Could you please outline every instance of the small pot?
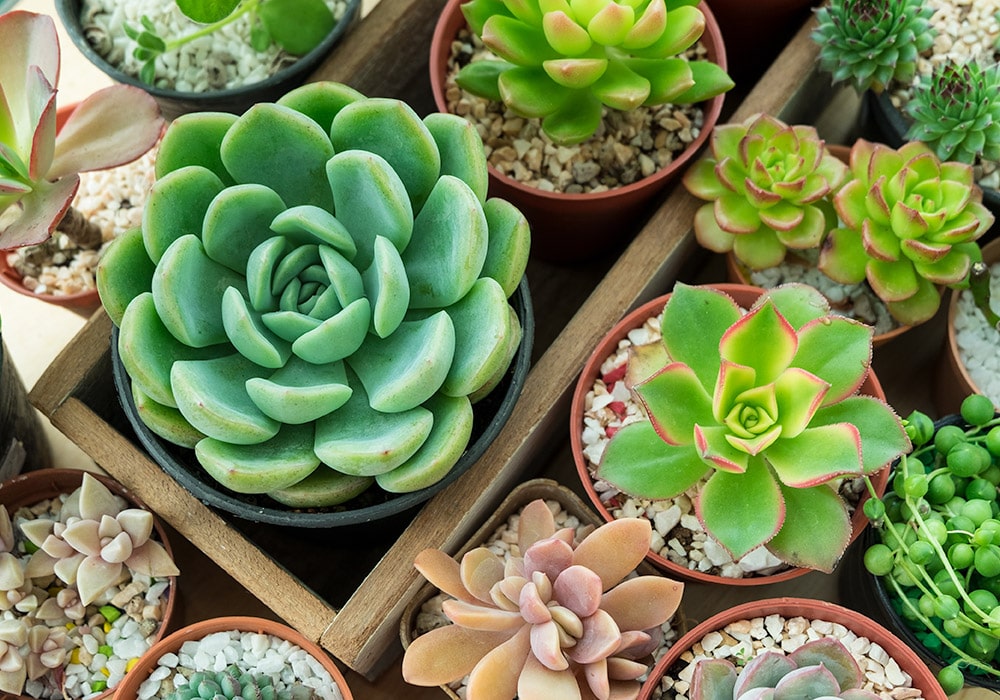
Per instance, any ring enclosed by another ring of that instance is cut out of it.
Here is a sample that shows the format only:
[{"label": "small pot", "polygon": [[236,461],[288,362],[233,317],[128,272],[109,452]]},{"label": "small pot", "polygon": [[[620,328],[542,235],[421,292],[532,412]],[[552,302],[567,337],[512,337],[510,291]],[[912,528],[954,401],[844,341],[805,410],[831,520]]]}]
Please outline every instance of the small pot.
[{"label": "small pot", "polygon": [[[12,513],[19,508],[36,504],[72,492],[82,485],[84,471],[76,469],[43,469],[25,473],[0,483],[0,502]],[[170,584],[162,619],[154,640],[156,644],[163,639],[175,619],[175,611],[179,611],[177,600],[177,577],[170,577]],[[116,481],[104,475],[90,472],[91,476],[97,479],[113,493],[125,499],[134,507],[151,510],[141,499]],[[172,548],[165,529],[159,518],[154,514],[154,530],[158,540],[172,558]],[[111,697],[116,689],[110,689],[94,697],[93,700],[104,700]],[[28,700],[32,700],[31,696],[12,696]],[[126,685],[128,674],[119,686]]]},{"label": "small pot", "polygon": [[640,692],[640,700],[649,700],[665,674],[680,660],[681,656],[709,632],[720,630],[732,622],[777,614],[787,618],[801,616],[809,620],[822,620],[842,625],[859,636],[863,636],[882,647],[899,666],[901,670],[911,676],[914,687],[922,691],[924,700],[945,700],[946,696],[933,674],[911,648],[885,628],[862,614],[829,602],[800,598],[771,598],[741,604],[719,613],[699,624],[676,642],[650,673]]},{"label": "small pot", "polygon": [[344,700],[352,700],[353,696],[343,675],[331,657],[321,648],[294,629],[282,623],[264,618],[237,616],[230,616],[199,621],[180,629],[161,640],[146,653],[126,676],[116,691],[115,700],[135,700],[138,696],[139,686],[147,679],[159,660],[164,654],[177,652],[184,642],[201,639],[212,633],[235,630],[267,634],[289,641],[304,650],[316,659],[335,681]]},{"label": "small pot", "polygon": [[[574,390],[570,412],[570,431],[571,447],[578,476],[595,510],[608,522],[614,517],[604,504],[594,487],[587,460],[583,453],[582,432],[584,408],[587,394],[600,374],[600,368],[605,359],[617,349],[619,343],[631,330],[642,326],[647,319],[662,312],[671,294],[666,294],[644,304],[627,315],[606,334],[589,357],[582,370]],[[766,576],[754,576],[735,579],[689,569],[674,563],[660,554],[650,551],[646,559],[673,578],[694,582],[749,586],[770,584],[785,581],[809,573],[811,569],[794,567]],[[728,294],[743,308],[749,308],[764,290],[760,288],[741,284],[721,283],[711,286]],[[874,371],[870,370],[859,392],[885,401],[885,395]],[[860,535],[868,522],[861,507],[868,496],[866,492],[862,497],[852,517],[852,541]],[[888,483],[889,470],[885,468],[870,476],[878,494],[883,493]]]},{"label": "small pot", "polygon": [[82,0],[56,0],[56,9],[69,37],[86,58],[115,82],[129,84],[147,91],[156,99],[165,118],[171,120],[185,113],[200,111],[217,111],[241,114],[255,103],[275,101],[289,91],[303,83],[310,74],[314,72],[344,35],[359,13],[361,0],[349,0],[346,11],[330,33],[320,44],[291,64],[264,80],[240,87],[206,92],[185,92],[149,85],[113,66],[93,48],[85,36],[81,21]]},{"label": "small pot", "polygon": [[[687,164],[707,140],[722,111],[723,95],[719,95],[704,104],[704,123],[698,137],[665,168],[632,184],[599,193],[571,194],[544,191],[528,186],[489,167],[489,194],[509,200],[525,214],[532,228],[532,255],[540,259],[558,263],[580,262],[622,248],[649,214],[659,194],[682,173]],[[430,56],[430,78],[436,106],[439,111],[446,112],[445,81],[452,42],[466,24],[460,5],[467,0],[449,0],[441,14],[433,34]],[[706,27],[701,40],[705,44],[709,59],[725,69],[727,65],[722,36],[712,13],[704,1],[698,6],[705,16]]]},{"label": "small pot", "polygon": [[[958,314],[959,299],[962,295],[972,292],[953,290],[948,307],[947,320],[947,338],[936,366],[933,388],[934,405],[940,415],[958,412],[963,399],[971,393],[983,393],[974,382],[960,356],[956,338],[955,322]],[[1000,262],[1000,239],[995,239],[982,248],[983,260],[988,266]]]}]

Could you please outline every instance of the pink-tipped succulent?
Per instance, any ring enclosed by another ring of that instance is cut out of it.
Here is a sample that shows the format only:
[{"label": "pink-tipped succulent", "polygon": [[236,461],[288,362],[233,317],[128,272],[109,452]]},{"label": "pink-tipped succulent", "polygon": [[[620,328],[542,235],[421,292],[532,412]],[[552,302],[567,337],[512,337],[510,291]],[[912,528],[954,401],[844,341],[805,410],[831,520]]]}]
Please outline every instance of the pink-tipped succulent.
[{"label": "pink-tipped succulent", "polygon": [[174,576],[180,573],[162,545],[150,538],[153,531],[153,518],[151,512],[137,508],[126,508],[124,500],[114,495],[97,479],[85,474],[80,488],[71,495],[63,506],[59,521],[39,518],[22,523],[22,533],[38,548],[25,567],[25,577],[36,578],[54,574],[65,583],[75,586],[83,605],[88,605],[130,573],[158,577]]},{"label": "pink-tipped succulent", "polygon": [[794,697],[800,700],[839,698],[846,700],[876,700],[879,696],[862,688],[865,678],[855,658],[839,639],[823,637],[806,643],[787,655],[772,650],[754,656],[740,671],[729,659],[715,658],[701,660],[695,665],[689,694],[690,700],[777,700]]},{"label": "pink-tipped succulent", "polygon": [[79,185],[79,172],[109,168],[134,160],[154,145],[163,125],[155,100],[143,90],[119,84],[99,91],[82,101],[57,134],[56,119],[56,98],[60,52],[55,26],[50,17],[24,11],[13,11],[0,15],[0,42],[5,55],[0,64],[0,250],[43,242],[51,235],[69,208]]},{"label": "pink-tipped succulent", "polygon": [[834,205],[843,225],[830,232],[821,249],[818,266],[827,276],[842,283],[856,283],[866,280],[898,321],[912,325],[930,320],[940,305],[939,285],[954,287],[966,285],[971,264],[982,257],[975,241],[991,227],[995,217],[982,203],[982,191],[974,181],[972,166],[957,162],[941,162],[935,153],[922,142],[908,142],[897,150],[861,139],[852,146],[850,162],[851,178],[834,197]]},{"label": "pink-tipped succulent", "polygon": [[884,401],[857,393],[869,372],[873,331],[869,326],[831,313],[826,299],[815,289],[801,284],[783,285],[763,293],[747,313],[723,291],[677,283],[661,315],[662,342],[633,348],[625,380],[650,419],[629,423],[615,433],[604,450],[596,475],[627,493],[650,499],[672,498],[704,481],[695,500],[696,513],[708,533],[737,559],[762,545],[786,563],[831,572],[848,544],[852,529],[847,507],[835,487],[840,478],[874,473],[904,452],[910,444],[899,418]]},{"label": "pink-tipped succulent", "polygon": [[658,0],[472,0],[461,5],[469,27],[500,60],[473,61],[463,68],[456,79],[459,85],[475,94],[503,102],[513,111],[525,117],[542,118],[542,130],[557,143],[576,143],[591,137],[600,125],[603,107],[626,111],[645,105],[697,103],[732,89],[733,82],[723,68],[707,60],[689,60],[682,55],[703,35],[706,19],[695,3]]},{"label": "pink-tipped succulent", "polygon": [[731,251],[743,263],[754,270],[775,266],[785,258],[787,249],[817,248],[827,232],[835,223],[835,217],[827,197],[843,183],[847,174],[847,165],[831,154],[812,126],[790,126],[767,114],[758,114],[741,123],[715,127],[711,140],[711,151],[686,172],[682,182],[692,194],[709,202],[701,207],[695,215],[694,228],[697,240],[705,248],[722,253]]},{"label": "pink-tipped succulent", "polygon": [[517,539],[520,554],[505,561],[484,547],[471,550],[459,563],[437,550],[426,550],[418,555],[415,566],[434,585],[453,598],[442,605],[452,623],[416,638],[404,653],[403,674],[408,683],[427,686],[445,684],[468,676],[467,698],[595,697],[601,700],[636,698],[641,684],[636,680],[649,669],[642,660],[658,646],[661,625],[670,619],[679,603],[683,585],[659,576],[628,577],[648,551],[651,529],[647,519],[618,520],[601,526],[576,544],[571,528],[557,531],[551,511],[538,499],[525,507],[520,516]]}]

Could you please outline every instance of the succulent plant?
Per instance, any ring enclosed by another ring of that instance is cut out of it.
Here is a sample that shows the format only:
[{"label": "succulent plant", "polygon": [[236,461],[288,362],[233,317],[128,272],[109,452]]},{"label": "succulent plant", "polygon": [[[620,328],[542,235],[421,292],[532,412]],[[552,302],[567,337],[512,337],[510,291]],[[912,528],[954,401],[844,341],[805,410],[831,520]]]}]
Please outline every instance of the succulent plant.
[{"label": "succulent plant", "polygon": [[520,555],[504,560],[483,546],[464,554],[460,563],[438,550],[425,550],[416,557],[416,568],[443,592],[453,597],[443,604],[444,613],[453,623],[416,637],[405,652],[402,670],[407,683],[430,686],[448,683],[469,675],[466,698],[563,697],[636,698],[640,685],[637,679],[649,669],[642,660],[658,646],[661,625],[670,619],[678,606],[683,585],[659,576],[628,577],[648,552],[651,530],[648,519],[623,519],[604,524],[576,543],[572,529],[556,530],[553,515],[543,500],[535,500],[521,511],[516,540]]},{"label": "succulent plant", "polygon": [[820,46],[819,59],[822,68],[831,74],[834,82],[849,82],[860,92],[870,89],[880,93],[892,80],[908,86],[914,78],[918,56],[933,46],[935,31],[929,21],[934,9],[920,0],[832,0],[816,11],[817,27],[810,36]]},{"label": "succulent plant", "polygon": [[690,700],[729,700],[796,697],[805,700],[816,700],[820,698],[842,698],[846,700],[875,700],[879,695],[861,688],[865,678],[856,660],[842,642],[832,637],[821,637],[804,644],[788,654],[771,651],[760,653],[738,670],[730,660],[721,658],[703,659],[695,664],[689,694]]},{"label": "succulent plant", "polygon": [[922,142],[908,142],[897,150],[859,138],[852,147],[850,161],[851,177],[833,198],[842,225],[829,233],[821,249],[817,267],[832,279],[844,283],[856,283],[866,280],[899,322],[913,325],[931,319],[941,303],[937,285],[955,286],[966,285],[971,263],[982,258],[976,240],[990,228],[995,217],[982,203],[982,190],[974,183],[971,165],[955,162],[943,162]]},{"label": "succulent plant", "polygon": [[152,539],[153,517],[149,511],[138,508],[127,508],[124,500],[116,496],[102,483],[85,473],[81,486],[64,505],[59,520],[39,518],[22,522],[21,529],[26,538],[38,548],[25,566],[24,576],[28,578],[40,578],[54,574],[63,582],[75,586],[82,604],[87,606],[124,576],[136,573],[156,577],[174,576],[179,573],[169,554],[160,543]]},{"label": "succulent plant", "polygon": [[28,642],[28,627],[21,620],[11,619],[0,619],[0,690],[17,695],[22,691],[27,675],[24,659],[19,650]]},{"label": "succulent plant", "polygon": [[707,60],[688,60],[681,55],[701,37],[705,28],[705,17],[693,2],[654,0],[472,0],[461,7],[470,28],[499,60],[472,61],[457,74],[458,85],[477,95],[504,102],[508,108],[525,117],[542,118],[542,130],[556,143],[576,143],[591,137],[600,125],[603,107],[626,111],[645,105],[697,103],[732,89],[733,83],[723,68]]},{"label": "succulent plant", "polygon": [[906,106],[906,112],[914,120],[905,138],[926,143],[941,160],[954,160],[972,165],[980,158],[996,161],[1000,159],[1000,64],[983,65],[973,62],[958,64],[946,62],[935,66],[931,74],[922,78],[915,88],[912,97]]},{"label": "succulent plant", "polygon": [[204,698],[212,698],[216,700],[310,700],[316,696],[309,687],[299,684],[294,684],[279,691],[272,684],[270,676],[243,672],[235,666],[230,666],[222,671],[216,672],[197,672],[191,675],[186,684],[166,696],[166,700],[200,700]]},{"label": "succulent plant", "polygon": [[818,248],[835,217],[827,197],[841,185],[848,172],[847,165],[829,153],[813,126],[790,126],[766,114],[751,116],[743,124],[729,124],[716,127],[711,138],[711,151],[694,164],[684,175],[683,184],[693,195],[709,201],[695,215],[694,228],[698,243],[715,252],[731,252],[752,270],[772,267],[783,261],[787,249]]},{"label": "succulent plant", "polygon": [[841,478],[874,473],[900,454],[909,444],[899,418],[883,400],[856,394],[870,370],[872,328],[831,312],[824,296],[809,286],[789,283],[764,292],[748,312],[720,290],[677,283],[661,315],[662,342],[635,347],[630,354],[625,381],[649,417],[625,425],[610,437],[596,474],[625,493],[649,499],[673,498],[704,480],[695,500],[696,513],[708,533],[736,559],[762,545],[786,563],[831,572],[848,544],[852,530],[847,507],[835,488]]},{"label": "succulent plant", "polygon": [[79,172],[108,168],[134,160],[154,145],[161,131],[163,123],[154,99],[139,88],[117,85],[96,92],[79,105],[56,134],[56,97],[60,52],[55,26],[50,17],[24,11],[11,11],[0,16],[0,45],[4,46],[5,59],[0,65],[0,88],[4,97],[0,102],[0,250],[44,242],[66,215],[79,184]]},{"label": "succulent plant", "polygon": [[454,115],[433,114],[422,120],[402,101],[366,97],[337,83],[312,83],[289,93],[277,103],[257,104],[240,117],[215,113],[189,114],[174,121],[163,137],[156,164],[158,178],[147,200],[142,228],[114,242],[98,267],[98,288],[104,305],[120,329],[118,346],[143,421],[166,440],[195,449],[198,462],[222,485],[239,493],[266,493],[279,502],[295,506],[333,505],[354,496],[374,483],[390,493],[418,490],[443,478],[465,450],[472,428],[472,405],[503,377],[521,339],[521,326],[507,299],[519,285],[527,262],[529,234],[524,216],[504,199],[486,199],[487,173],[482,143],[471,125]]}]

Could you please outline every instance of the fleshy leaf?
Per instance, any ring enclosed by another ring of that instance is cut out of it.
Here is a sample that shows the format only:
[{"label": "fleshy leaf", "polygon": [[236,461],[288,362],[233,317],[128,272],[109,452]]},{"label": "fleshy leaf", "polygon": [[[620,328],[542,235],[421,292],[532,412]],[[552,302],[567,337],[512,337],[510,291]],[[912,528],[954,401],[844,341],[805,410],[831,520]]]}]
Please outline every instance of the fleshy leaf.
[{"label": "fleshy leaf", "polygon": [[854,396],[845,399],[837,404],[818,409],[811,426],[818,426],[849,422],[856,426],[862,438],[862,461],[865,473],[870,474],[889,464],[893,460],[910,449],[910,442],[900,420],[891,407],[880,400],[870,396]]},{"label": "fleshy leaf", "polygon": [[716,471],[705,484],[696,503],[696,511],[709,534],[737,559],[768,541],[779,531],[785,518],[785,504],[778,485],[762,459],[750,459],[746,473],[734,474],[723,471]]},{"label": "fleshy leaf", "polygon": [[856,392],[867,375],[872,353],[871,346],[873,330],[870,326],[842,317],[832,317],[811,322],[800,329],[798,349],[791,365],[801,368],[830,384],[830,389],[824,400],[825,404],[835,403]]},{"label": "fleshy leaf", "polygon": [[613,484],[624,492],[652,499],[670,498],[690,488],[709,470],[709,466],[700,459],[694,445],[675,447],[665,444],[648,421],[640,421],[626,426],[617,431],[606,447],[597,472],[599,477]]},{"label": "fleshy leaf", "polygon": [[283,423],[292,424],[302,424],[310,422],[330,413],[344,404],[352,394],[352,388],[348,385],[346,372],[342,362],[325,365],[317,365],[293,358],[269,377],[255,377],[247,381],[246,388],[251,400],[267,415]]},{"label": "fleshy leaf", "polygon": [[802,488],[824,483],[841,476],[862,474],[860,437],[854,425],[842,423],[810,427],[793,438],[779,439],[767,450],[766,458],[777,474],[781,482],[792,487]]},{"label": "fleshy leaf", "polygon": [[[719,344],[726,330],[742,316],[741,308],[727,295],[716,290],[677,283],[665,307],[661,321],[664,343],[671,358],[692,368],[703,387],[714,387],[720,369]],[[689,328],[700,328],[700,333],[690,333]]]}]

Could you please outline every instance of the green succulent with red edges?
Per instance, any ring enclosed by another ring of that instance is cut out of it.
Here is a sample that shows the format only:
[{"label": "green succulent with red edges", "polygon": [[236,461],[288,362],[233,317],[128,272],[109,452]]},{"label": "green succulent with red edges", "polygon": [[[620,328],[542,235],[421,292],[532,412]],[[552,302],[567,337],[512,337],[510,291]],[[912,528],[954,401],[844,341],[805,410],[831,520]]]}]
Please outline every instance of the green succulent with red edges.
[{"label": "green succulent with red edges", "polygon": [[723,68],[707,60],[688,60],[681,55],[699,40],[705,29],[705,17],[691,0],[472,0],[461,7],[470,28],[499,60],[472,61],[459,72],[456,80],[461,87],[479,96],[502,102],[520,116],[542,119],[542,130],[557,143],[576,143],[591,137],[600,125],[604,106],[626,112],[642,105],[687,104],[705,101],[730,89],[735,85]]},{"label": "green succulent with red edges", "polygon": [[683,179],[684,186],[694,195],[709,202],[697,211],[694,221],[695,237],[703,247],[719,253],[731,252],[752,270],[772,267],[782,262],[788,249],[817,248],[836,219],[827,197],[846,179],[847,166],[829,152],[813,127],[787,124],[766,114],[759,114],[740,124],[729,124],[716,127],[711,138],[711,152],[689,168]]},{"label": "green succulent with red edges", "polygon": [[828,277],[843,283],[856,283],[866,280],[899,322],[912,325],[928,321],[940,306],[939,286],[960,287],[967,284],[970,266],[982,257],[976,241],[992,226],[995,217],[982,203],[982,191],[975,183],[972,167],[963,163],[939,160],[938,156],[923,142],[909,142],[897,149],[859,139],[851,149],[850,166],[852,177],[832,200],[842,223],[828,235],[821,249],[818,266]]},{"label": "green succulent with red edges", "polygon": [[633,349],[626,382],[650,419],[629,423],[615,433],[606,447],[596,474],[626,493],[649,499],[673,498],[705,480],[696,497],[696,512],[707,532],[737,559],[762,545],[788,564],[831,572],[851,539],[849,512],[836,487],[841,478],[871,474],[883,468],[910,446],[899,417],[884,401],[857,393],[869,371],[873,329],[848,318],[831,315],[827,300],[808,285],[790,284],[764,291],[747,313],[723,291],[677,283],[661,316],[662,342]]}]

